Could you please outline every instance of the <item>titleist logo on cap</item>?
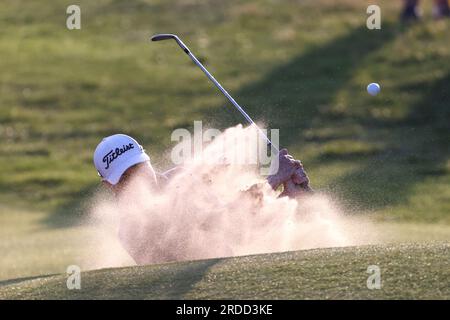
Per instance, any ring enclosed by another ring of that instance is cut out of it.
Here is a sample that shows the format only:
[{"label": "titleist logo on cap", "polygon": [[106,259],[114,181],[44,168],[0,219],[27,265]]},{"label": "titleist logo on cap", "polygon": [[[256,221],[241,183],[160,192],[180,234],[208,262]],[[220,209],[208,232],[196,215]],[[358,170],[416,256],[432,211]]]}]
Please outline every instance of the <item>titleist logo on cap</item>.
[{"label": "titleist logo on cap", "polygon": [[128,143],[130,144],[125,145],[124,144],[122,148],[117,148],[114,150],[110,150],[103,158],[103,163],[106,163],[106,165],[105,169],[108,169],[111,163],[121,155],[128,151],[132,149],[134,149],[134,147],[133,143]]}]

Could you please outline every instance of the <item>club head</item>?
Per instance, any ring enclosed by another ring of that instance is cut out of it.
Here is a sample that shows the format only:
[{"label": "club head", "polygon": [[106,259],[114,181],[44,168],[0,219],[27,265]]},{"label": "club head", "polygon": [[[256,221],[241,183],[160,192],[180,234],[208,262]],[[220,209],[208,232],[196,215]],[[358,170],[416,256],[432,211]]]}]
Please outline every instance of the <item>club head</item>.
[{"label": "club head", "polygon": [[157,34],[151,37],[152,42],[153,41],[159,41],[171,39],[174,39],[181,48],[186,54],[189,54],[190,52],[186,45],[181,41],[177,35],[171,34]]},{"label": "club head", "polygon": [[155,34],[157,35],[153,35],[151,38],[152,41],[159,41],[171,39],[177,39],[177,36],[173,34]]}]

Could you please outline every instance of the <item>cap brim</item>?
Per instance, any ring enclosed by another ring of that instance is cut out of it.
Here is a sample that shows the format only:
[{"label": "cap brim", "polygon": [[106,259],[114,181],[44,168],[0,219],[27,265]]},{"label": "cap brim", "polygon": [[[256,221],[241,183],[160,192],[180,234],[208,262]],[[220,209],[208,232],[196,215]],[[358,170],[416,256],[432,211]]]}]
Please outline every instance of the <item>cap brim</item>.
[{"label": "cap brim", "polygon": [[114,172],[111,176],[104,180],[108,181],[110,184],[115,185],[119,182],[121,177],[126,170],[135,165],[141,163],[145,162],[150,160],[149,156],[144,152],[141,153],[136,155],[132,157],[126,162],[125,162],[119,167]]}]

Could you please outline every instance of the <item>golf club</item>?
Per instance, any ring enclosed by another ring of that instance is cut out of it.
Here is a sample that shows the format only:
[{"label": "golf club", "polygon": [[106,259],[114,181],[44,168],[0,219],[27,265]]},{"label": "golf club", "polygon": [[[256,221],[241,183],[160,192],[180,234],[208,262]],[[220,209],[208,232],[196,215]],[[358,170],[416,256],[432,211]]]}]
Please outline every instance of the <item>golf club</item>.
[{"label": "golf club", "polygon": [[[248,123],[255,126],[259,133],[275,151],[278,155],[279,151],[278,146],[273,145],[271,141],[267,136],[256,124],[252,119],[234,99],[222,86],[213,76],[203,65],[192,53],[189,49],[181,40],[177,35],[171,34],[157,34],[151,37],[151,41],[159,41],[172,39],[175,40],[180,47],[191,59],[205,74],[233,105],[244,117]],[[306,191],[312,191],[308,184],[303,184],[299,186]]]}]

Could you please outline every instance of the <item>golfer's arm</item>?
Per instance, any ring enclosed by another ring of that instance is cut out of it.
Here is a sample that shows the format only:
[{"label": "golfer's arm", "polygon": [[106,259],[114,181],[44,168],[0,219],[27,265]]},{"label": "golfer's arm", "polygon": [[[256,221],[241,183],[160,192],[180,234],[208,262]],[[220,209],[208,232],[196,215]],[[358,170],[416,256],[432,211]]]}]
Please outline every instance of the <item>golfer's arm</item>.
[{"label": "golfer's arm", "polygon": [[267,182],[272,188],[274,190],[278,189],[278,188],[282,183],[279,178],[275,175],[271,175],[267,177]]},{"label": "golfer's arm", "polygon": [[178,166],[161,173],[157,172],[156,171],[156,176],[158,181],[158,185],[163,186],[170,181],[170,179],[174,177],[182,168],[181,166]]},{"label": "golfer's arm", "polygon": [[162,175],[163,175],[169,180],[175,175],[182,169],[182,166],[177,166],[175,167],[170,169],[162,173]]}]

